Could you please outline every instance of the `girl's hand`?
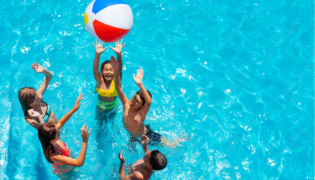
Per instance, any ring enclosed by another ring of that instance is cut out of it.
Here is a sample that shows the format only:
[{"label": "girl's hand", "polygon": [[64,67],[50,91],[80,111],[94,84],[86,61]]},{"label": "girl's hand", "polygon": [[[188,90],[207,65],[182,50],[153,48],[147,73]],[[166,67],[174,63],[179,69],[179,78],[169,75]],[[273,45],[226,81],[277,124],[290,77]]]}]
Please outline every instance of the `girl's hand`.
[{"label": "girl's hand", "polygon": [[143,74],[144,76],[144,72],[141,68],[137,70],[137,74],[136,77],[134,73],[133,75],[134,81],[135,81],[137,85],[141,85],[142,84]]},{"label": "girl's hand", "polygon": [[77,111],[79,108],[81,103],[79,102],[83,99],[83,95],[81,92],[80,94],[77,98],[76,102],[73,108],[74,111]]},{"label": "girl's hand", "polygon": [[110,62],[112,66],[112,68],[115,70],[113,71],[118,71],[119,67],[119,64],[113,56],[111,56]]},{"label": "girl's hand", "polygon": [[106,46],[104,49],[102,47],[104,43],[103,41],[102,44],[100,40],[98,43],[96,39],[96,46],[93,42],[92,44],[94,45],[96,52],[96,54],[100,54],[104,52],[107,48]]},{"label": "girl's hand", "polygon": [[44,122],[39,112],[38,112],[33,109],[29,109],[28,112],[29,116],[33,117],[34,118],[38,118],[39,122],[40,125],[44,124]]},{"label": "girl's hand", "polygon": [[39,112],[38,112],[33,109],[29,109],[28,112],[29,116],[33,117],[34,118],[39,118],[41,116]]},{"label": "girl's hand", "polygon": [[87,144],[89,136],[92,129],[92,127],[88,133],[88,127],[90,126],[87,126],[86,130],[85,127],[85,123],[81,129],[81,133],[83,141],[84,142],[86,142]]},{"label": "girl's hand", "polygon": [[125,160],[124,156],[122,156],[123,150],[119,153],[118,157],[120,160],[122,164],[123,162],[124,164]]},{"label": "girl's hand", "polygon": [[45,70],[45,68],[44,68],[39,64],[36,62],[37,63],[33,63],[31,67],[33,68],[35,72],[39,73],[43,73]]},{"label": "girl's hand", "polygon": [[117,41],[116,43],[115,41],[115,48],[114,48],[110,46],[110,47],[116,54],[120,54],[122,50],[122,49],[125,45],[126,43],[122,45],[123,40],[120,41],[122,42]]}]

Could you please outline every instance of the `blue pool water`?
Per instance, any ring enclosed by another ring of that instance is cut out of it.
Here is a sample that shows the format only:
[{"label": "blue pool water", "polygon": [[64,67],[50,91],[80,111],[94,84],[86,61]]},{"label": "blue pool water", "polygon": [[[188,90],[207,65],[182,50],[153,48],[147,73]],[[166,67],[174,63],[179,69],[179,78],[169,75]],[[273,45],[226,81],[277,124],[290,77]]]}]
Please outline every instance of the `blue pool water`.
[{"label": "blue pool water", "polygon": [[[314,179],[314,2],[310,0],[286,0],[272,1],[256,0],[234,1],[204,0],[179,0],[175,1],[157,0],[146,1],[139,0],[127,1],[134,13],[134,26],[124,40],[127,44],[123,50],[123,89],[129,99],[138,89],[131,76],[140,67],[144,69],[144,85],[152,92],[153,101],[145,122],[151,125],[152,129],[170,139],[188,136],[192,139],[183,143],[176,149],[150,146],[151,150],[158,149],[168,157],[168,165],[165,169],[154,174],[151,179],[156,180],[180,179],[178,180],[238,179]],[[61,138],[67,145],[75,157],[79,155],[81,144],[80,127],[85,123],[93,128],[90,138],[84,167],[74,169],[73,179],[118,179],[119,161],[117,155],[123,148],[127,165],[144,156],[139,146],[136,154],[127,149],[128,135],[122,124],[122,108],[118,107],[118,112],[114,120],[100,128],[95,119],[95,108],[97,96],[94,92],[95,84],[92,69],[95,52],[92,43],[95,39],[84,29],[83,12],[91,0],[14,0],[1,2],[0,53],[0,131],[0,179],[59,179],[51,171],[51,165],[45,160],[37,135],[37,131],[24,120],[17,96],[18,90],[25,86],[38,88],[45,77],[36,73],[29,67],[36,61],[53,72],[54,76],[44,96],[45,101],[49,103],[59,119],[71,109],[79,93],[83,92],[85,97],[80,108],[62,130]],[[108,49],[102,56],[101,62],[115,54]]]}]

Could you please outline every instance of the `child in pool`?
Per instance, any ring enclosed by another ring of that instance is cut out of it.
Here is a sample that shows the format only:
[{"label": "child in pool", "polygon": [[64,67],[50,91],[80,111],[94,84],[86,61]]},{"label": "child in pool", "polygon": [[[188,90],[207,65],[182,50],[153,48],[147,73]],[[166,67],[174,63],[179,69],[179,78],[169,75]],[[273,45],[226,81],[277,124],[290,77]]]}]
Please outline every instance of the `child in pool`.
[{"label": "child in pool", "polygon": [[62,174],[63,172],[67,172],[71,170],[73,166],[81,167],[84,163],[85,158],[86,154],[88,140],[91,128],[88,133],[88,125],[86,129],[84,124],[81,130],[81,134],[83,140],[80,153],[78,158],[74,159],[69,157],[70,152],[65,143],[60,140],[60,130],[63,126],[70,118],[73,114],[75,112],[79,109],[80,104],[80,100],[84,99],[83,98],[81,93],[78,97],[74,107],[63,117],[59,121],[56,125],[52,122],[48,122],[41,125],[38,130],[38,136],[41,143],[46,160],[52,164],[53,169],[53,173],[58,174]]},{"label": "child in pool", "polygon": [[[113,69],[111,65],[109,60],[106,61],[101,64],[101,71],[100,73],[98,69],[99,67],[99,62],[101,54],[108,48],[106,46],[103,50],[103,42],[101,43],[96,41],[96,45],[94,44],[93,44],[95,48],[96,52],[96,53],[94,61],[93,66],[94,77],[97,83],[96,88],[96,90],[98,94],[98,101],[97,105],[101,112],[105,111],[108,112],[112,110],[116,105],[117,95],[117,91],[115,87],[114,74]],[[118,75],[115,77],[120,76],[121,79],[122,77],[122,61],[121,52],[126,43],[122,45],[122,39],[121,42],[115,42],[115,48],[114,48],[110,46],[111,49],[115,52],[117,56],[118,62],[120,66]]]},{"label": "child in pool", "polygon": [[141,142],[145,155],[143,159],[140,159],[134,163],[131,167],[129,175],[126,176],[124,170],[124,165],[125,161],[124,156],[122,156],[123,149],[119,154],[118,157],[120,159],[121,163],[119,172],[119,176],[121,180],[125,180],[129,179],[136,180],[148,180],[155,171],[156,170],[161,170],[165,168],[167,164],[167,160],[166,158],[160,151],[156,150],[150,151],[148,147],[147,146],[149,143],[149,139],[147,136],[143,135],[141,138]]},{"label": "child in pool", "polygon": [[168,140],[164,137],[157,133],[151,130],[149,125],[143,125],[146,115],[149,110],[151,102],[151,95],[149,91],[145,89],[142,83],[142,79],[144,73],[142,69],[138,69],[136,77],[133,73],[134,80],[140,89],[132,98],[131,101],[125,96],[123,91],[121,87],[121,83],[118,72],[119,70],[119,62],[117,62],[113,56],[112,56],[110,61],[114,70],[115,77],[115,83],[118,95],[123,105],[123,123],[126,130],[129,131],[131,136],[130,141],[133,142],[140,142],[140,138],[143,134],[149,137],[151,141],[158,143],[162,143],[174,148],[175,144]]},{"label": "child in pool", "polygon": [[36,62],[31,67],[38,73],[42,73],[46,75],[45,79],[43,83],[38,89],[37,92],[34,88],[26,87],[20,89],[18,95],[19,100],[25,117],[25,120],[36,129],[38,130],[40,126],[40,124],[42,124],[46,122],[51,122],[56,124],[58,122],[57,118],[54,113],[50,106],[43,100],[43,94],[45,91],[52,77],[52,73],[47,70],[41,66],[41,65]]}]

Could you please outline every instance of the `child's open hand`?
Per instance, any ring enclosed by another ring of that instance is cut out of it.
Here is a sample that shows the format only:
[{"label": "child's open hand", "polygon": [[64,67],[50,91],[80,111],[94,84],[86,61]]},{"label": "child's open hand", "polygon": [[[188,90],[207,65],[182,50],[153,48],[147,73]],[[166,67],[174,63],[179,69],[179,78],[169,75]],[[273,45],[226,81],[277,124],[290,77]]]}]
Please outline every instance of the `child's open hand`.
[{"label": "child's open hand", "polygon": [[115,70],[113,71],[118,71],[119,67],[119,64],[113,56],[111,56],[110,62],[112,66],[112,68]]},{"label": "child's open hand", "polygon": [[79,108],[81,103],[79,102],[83,99],[83,95],[81,92],[80,94],[77,98],[76,102],[73,108],[74,111],[77,111]]},{"label": "child's open hand", "polygon": [[89,127],[88,125],[85,129],[85,123],[82,128],[79,130],[81,130],[81,134],[82,136],[83,142],[86,142],[87,144],[89,136],[92,129],[92,127],[88,133],[88,129]]},{"label": "child's open hand", "polygon": [[115,41],[115,47],[114,49],[111,45],[110,47],[116,54],[120,54],[122,50],[122,49],[125,45],[126,43],[122,45],[123,40],[120,41],[122,42],[117,41],[116,43]]},{"label": "child's open hand", "polygon": [[107,48],[106,46],[103,50],[103,47],[102,47],[104,43],[103,41],[102,44],[100,40],[98,43],[96,39],[96,45],[93,43],[92,43],[95,48],[96,52],[96,54],[100,54],[104,52]]},{"label": "child's open hand", "polygon": [[137,85],[141,85],[142,84],[143,74],[144,76],[144,72],[141,68],[137,70],[137,74],[136,77],[134,73],[133,76],[134,80]]},{"label": "child's open hand", "polygon": [[45,69],[46,68],[44,68],[39,64],[36,62],[37,63],[33,63],[31,67],[33,68],[35,72],[39,73],[43,73]]}]

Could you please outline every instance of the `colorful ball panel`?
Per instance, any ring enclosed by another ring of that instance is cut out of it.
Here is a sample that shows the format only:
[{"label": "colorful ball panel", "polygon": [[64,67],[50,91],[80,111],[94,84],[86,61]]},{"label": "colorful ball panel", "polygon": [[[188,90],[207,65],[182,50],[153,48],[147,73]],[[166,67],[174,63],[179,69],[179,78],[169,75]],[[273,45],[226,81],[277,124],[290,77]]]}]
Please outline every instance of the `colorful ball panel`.
[{"label": "colorful ball panel", "polygon": [[85,11],[84,16],[84,21],[86,29],[91,35],[97,39],[101,40],[108,43],[116,41],[122,38],[129,32],[132,27],[133,21],[133,15],[130,6],[126,4],[126,2],[122,0],[95,0],[89,4]]}]

